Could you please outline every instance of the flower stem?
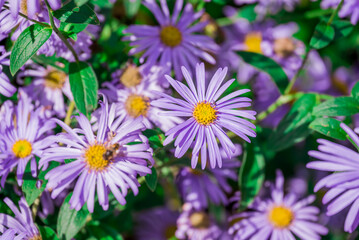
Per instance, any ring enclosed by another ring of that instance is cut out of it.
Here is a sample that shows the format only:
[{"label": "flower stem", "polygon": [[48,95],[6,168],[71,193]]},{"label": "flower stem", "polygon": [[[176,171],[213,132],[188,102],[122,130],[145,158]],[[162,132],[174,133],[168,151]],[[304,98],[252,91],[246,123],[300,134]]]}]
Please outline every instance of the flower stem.
[{"label": "flower stem", "polygon": [[72,101],[71,102],[69,105],[68,109],[64,122],[65,124],[70,125],[71,118],[73,111],[75,107],[75,103],[76,102]]},{"label": "flower stem", "polygon": [[344,0],[341,0],[341,1],[338,5],[337,7],[333,12],[327,24],[328,26],[331,25],[331,24],[335,17],[338,13],[343,4]]},{"label": "flower stem", "polygon": [[72,53],[77,63],[78,62],[80,61],[77,54],[72,45],[68,42],[66,38],[57,27],[54,21],[52,14],[52,9],[51,9],[49,4],[47,0],[45,0],[46,5],[48,9],[50,21],[51,26],[55,32],[64,43],[67,47]]},{"label": "flower stem", "polygon": [[[28,18],[29,17],[24,14],[20,12],[19,11],[19,15],[24,18],[34,23],[41,25],[45,27],[50,27],[50,25],[46,23],[40,22],[36,20]],[[8,10],[10,10],[10,9],[7,5],[3,5],[4,8]]]}]

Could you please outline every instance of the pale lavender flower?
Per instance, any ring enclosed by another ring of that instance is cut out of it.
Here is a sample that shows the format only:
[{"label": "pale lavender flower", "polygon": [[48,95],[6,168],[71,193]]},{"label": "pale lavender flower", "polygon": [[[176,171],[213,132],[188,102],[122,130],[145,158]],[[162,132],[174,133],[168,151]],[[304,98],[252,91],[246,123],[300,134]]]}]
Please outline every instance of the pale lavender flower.
[{"label": "pale lavender flower", "polygon": [[[56,167],[48,172],[45,177],[48,181],[47,188],[53,189],[50,197],[55,198],[66,188],[73,182],[76,182],[73,194],[69,202],[70,206],[78,211],[87,201],[87,206],[90,212],[94,211],[95,192],[97,188],[98,200],[103,209],[107,210],[109,206],[108,194],[110,190],[121,205],[126,203],[125,197],[130,187],[135,195],[137,195],[139,184],[136,177],[138,175],[143,176],[152,172],[148,166],[148,162],[154,163],[147,140],[140,132],[145,128],[140,118],[133,121],[128,121],[124,122],[122,118],[117,117],[113,105],[109,108],[106,98],[101,107],[102,112],[98,121],[98,129],[95,134],[88,119],[82,114],[76,117],[79,124],[80,128],[71,129],[68,125],[57,119],[53,120],[64,129],[67,133],[61,133],[48,139],[49,142],[58,143],[62,143],[63,145],[54,146],[46,150],[40,161],[40,166],[46,166],[50,161],[54,161],[64,163],[66,159],[74,159],[74,161]],[[134,142],[138,144],[128,144]]]},{"label": "pale lavender flower", "polygon": [[217,166],[222,167],[222,157],[219,150],[217,139],[226,153],[226,157],[230,159],[235,152],[236,148],[227,135],[223,128],[228,129],[246,141],[251,142],[247,136],[255,137],[256,135],[254,131],[255,125],[243,118],[255,119],[255,112],[250,110],[244,110],[242,109],[250,106],[251,99],[244,97],[237,97],[251,90],[245,89],[239,90],[232,93],[219,99],[226,89],[232,84],[235,79],[231,79],[221,86],[227,73],[227,68],[222,69],[220,67],[206,86],[205,69],[203,63],[196,66],[196,71],[197,87],[196,87],[189,73],[185,67],[182,67],[182,72],[186,80],[189,87],[167,75],[166,78],[175,89],[185,100],[175,98],[163,93],[157,93],[164,98],[152,101],[152,105],[169,110],[161,112],[161,116],[175,116],[188,118],[187,120],[166,132],[167,137],[164,142],[164,146],[175,140],[174,144],[176,148],[175,155],[178,159],[183,156],[191,146],[193,147],[191,163],[193,169],[197,166],[199,154],[201,154],[201,165],[203,170],[206,166],[207,162],[207,152],[211,168],[215,168]]},{"label": "pale lavender flower", "polygon": [[185,203],[182,208],[183,212],[180,215],[177,221],[177,229],[175,235],[178,239],[182,240],[186,239],[195,240],[213,240],[218,239],[222,235],[222,231],[216,224],[212,218],[208,213],[203,210],[198,210],[193,207],[190,203]]},{"label": "pale lavender flower", "polygon": [[[359,20],[359,0],[344,0],[344,1],[343,5],[338,14],[340,16],[338,17],[344,18],[350,16],[351,23],[354,25],[356,25]],[[325,9],[330,8],[336,8],[339,4],[341,0],[322,0],[321,3],[321,8]],[[315,1],[317,0],[313,0],[311,1]]]},{"label": "pale lavender flower", "polygon": [[3,72],[2,71],[3,67],[1,66],[4,65],[9,66],[10,63],[8,57],[10,54],[10,52],[6,52],[4,46],[0,46],[0,55],[1,53],[0,60],[0,94],[1,94],[7,97],[11,97],[16,91],[16,88],[12,85],[11,84],[9,79],[7,75]]},{"label": "pale lavender flower", "polygon": [[54,112],[57,116],[61,118],[65,117],[66,113],[66,107],[64,99],[64,94],[69,100],[73,100],[73,98],[70,87],[68,75],[64,72],[55,68],[50,66],[44,67],[37,65],[33,64],[31,69],[27,69],[23,71],[18,74],[18,78],[22,81],[26,77],[33,77],[31,84],[23,88],[22,89],[35,101],[36,105],[40,105]]},{"label": "pale lavender flower", "polygon": [[[347,147],[324,139],[318,139],[319,144],[318,151],[308,151],[310,156],[320,160],[308,163],[307,166],[309,168],[333,173],[321,179],[315,186],[314,191],[317,191],[324,187],[329,189],[322,200],[324,204],[329,204],[327,208],[327,215],[330,216],[335,215],[351,205],[350,209],[345,220],[344,229],[347,232],[352,232],[359,226],[359,187],[358,183],[359,165],[359,153]],[[348,126],[341,122],[341,127],[349,136],[353,141],[356,146],[359,146],[359,137]]]},{"label": "pale lavender flower", "polygon": [[180,67],[184,65],[187,69],[192,70],[195,63],[200,62],[200,59],[212,64],[216,61],[208,52],[213,52],[219,48],[210,37],[204,35],[194,34],[200,31],[206,26],[207,22],[201,22],[191,25],[202,16],[203,11],[195,13],[191,4],[189,3],[185,6],[181,15],[183,0],[177,0],[175,4],[174,10],[171,17],[167,4],[165,0],[161,0],[161,10],[155,0],[145,0],[143,3],[154,15],[160,26],[136,25],[131,26],[124,32],[132,34],[122,39],[131,41],[130,46],[137,46],[130,50],[129,54],[133,55],[143,51],[144,53],[140,59],[141,64],[146,61],[146,65],[152,66],[157,64],[161,66],[168,67],[174,69],[177,79],[182,79]]},{"label": "pale lavender flower", "polygon": [[286,195],[283,190],[284,179],[281,171],[277,171],[277,175],[275,185],[271,186],[271,197],[262,199],[257,197],[254,202],[249,208],[249,210],[234,215],[228,220],[236,222],[229,228],[229,233],[233,235],[233,240],[249,240],[258,239],[265,240],[269,239],[274,240],[280,240],[284,239],[293,240],[297,238],[303,240],[317,240],[321,239],[321,235],[325,235],[329,232],[325,227],[317,223],[319,210],[318,208],[310,205],[316,198],[312,195],[303,199],[299,200],[297,196],[291,192]]},{"label": "pale lavender flower", "polygon": [[[15,18],[19,16],[19,13],[25,14],[27,16],[32,19],[36,17],[36,14],[42,11],[42,5],[45,5],[45,1],[41,0],[8,0],[6,1],[2,0],[0,3],[2,2],[8,5],[10,9],[12,16]],[[56,10],[60,8],[61,6],[61,0],[48,0],[48,2],[52,10]],[[2,4],[0,4],[0,7],[2,7]]]},{"label": "pale lavender flower", "polygon": [[159,79],[163,78],[164,71],[158,67],[153,67],[150,69],[143,66],[137,67],[135,65],[130,64],[122,72],[116,72],[113,76],[113,82],[107,82],[103,84],[106,88],[100,91],[108,96],[115,104],[118,117],[127,120],[133,120],[138,118],[142,118],[144,125],[148,128],[152,128],[155,126],[161,128],[164,132],[182,122],[181,118],[174,116],[170,116],[166,118],[159,118],[158,114],[160,110],[157,106],[151,106],[151,101],[158,99],[157,92],[165,92],[165,89],[159,85]]},{"label": "pale lavender flower", "polygon": [[235,0],[236,5],[237,4],[247,4],[258,3],[255,8],[255,12],[261,17],[263,18],[267,14],[275,14],[284,9],[287,11],[293,11],[296,5],[300,4],[300,0]]},{"label": "pale lavender flower", "polygon": [[19,202],[19,210],[16,206],[10,199],[6,197],[4,201],[12,211],[15,215],[15,217],[2,213],[0,213],[0,239],[5,240],[10,240],[14,239],[16,240],[41,239],[40,233],[38,229],[33,221],[32,214],[26,201],[25,198],[22,197]]},{"label": "pale lavender flower", "polygon": [[167,240],[173,238],[177,229],[177,221],[179,214],[177,211],[173,211],[165,207],[156,207],[158,208],[151,209],[144,212],[140,212],[136,218],[137,226],[135,230],[136,239],[141,240]]},{"label": "pale lavender flower", "polygon": [[25,171],[26,165],[30,162],[32,176],[37,177],[37,169],[36,156],[40,157],[44,149],[46,149],[49,145],[46,140],[46,138],[55,126],[54,122],[40,118],[42,108],[34,109],[30,99],[21,91],[19,103],[13,108],[7,107],[8,112],[6,112],[7,120],[2,123],[6,125],[0,135],[0,169],[1,185],[3,188],[8,174],[16,167],[17,182],[21,187],[23,180],[23,176]]},{"label": "pale lavender flower", "polygon": [[236,182],[238,177],[238,173],[237,171],[240,165],[240,161],[235,158],[242,153],[242,146],[236,143],[236,151],[232,159],[228,159],[223,149],[221,151],[222,158],[224,159],[222,168],[215,168],[208,171],[202,171],[198,169],[192,169],[188,167],[185,167],[180,170],[176,178],[176,182],[180,193],[185,202],[190,203],[195,209],[203,209],[207,208],[209,204],[209,200],[217,205],[224,204],[222,205],[227,205],[228,201],[226,194],[231,192],[232,188],[228,182],[228,180],[232,180]]}]

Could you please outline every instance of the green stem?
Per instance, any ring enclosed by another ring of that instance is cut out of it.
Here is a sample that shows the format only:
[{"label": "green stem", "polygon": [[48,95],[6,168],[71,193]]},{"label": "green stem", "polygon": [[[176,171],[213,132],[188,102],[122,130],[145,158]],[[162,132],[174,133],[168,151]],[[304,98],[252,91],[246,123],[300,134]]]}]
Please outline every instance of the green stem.
[{"label": "green stem", "polygon": [[301,72],[304,67],[309,55],[310,50],[307,50],[301,65],[297,72],[296,73],[290,81],[286,89],[285,90],[284,94],[286,95],[286,94],[290,93],[290,92],[292,89]]},{"label": "green stem", "polygon": [[48,9],[50,21],[51,26],[55,32],[64,43],[67,47],[72,53],[77,63],[78,62],[80,61],[77,54],[72,45],[68,42],[66,37],[62,34],[60,30],[59,30],[54,22],[53,16],[52,15],[52,11],[50,6],[47,0],[45,0],[46,5]]},{"label": "green stem", "polygon": [[[40,22],[36,20],[28,18],[29,17],[24,14],[20,12],[19,11],[19,15],[24,18],[34,23],[41,25],[45,27],[49,27],[51,26],[45,23],[41,22]],[[10,9],[7,5],[3,5],[4,8],[8,10],[10,10]]]},{"label": "green stem", "polygon": [[327,24],[328,26],[331,25],[331,24],[335,17],[338,13],[343,4],[344,0],[341,0],[341,1],[338,5],[337,7],[333,12]]},{"label": "green stem", "polygon": [[70,125],[71,118],[73,111],[75,107],[75,103],[76,102],[72,101],[71,102],[69,105],[68,109],[64,122],[65,124]]}]

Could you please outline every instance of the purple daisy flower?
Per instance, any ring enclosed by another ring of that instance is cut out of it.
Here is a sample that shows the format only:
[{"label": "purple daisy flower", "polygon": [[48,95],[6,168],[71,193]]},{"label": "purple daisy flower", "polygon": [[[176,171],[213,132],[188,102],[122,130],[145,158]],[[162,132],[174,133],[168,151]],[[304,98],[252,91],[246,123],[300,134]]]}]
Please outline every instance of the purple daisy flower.
[{"label": "purple daisy flower", "polygon": [[142,3],[153,13],[160,25],[161,26],[135,25],[131,26],[124,32],[133,34],[122,39],[132,41],[131,46],[137,46],[130,50],[129,54],[132,55],[144,51],[144,53],[140,59],[141,64],[146,61],[147,65],[151,66],[156,64],[174,69],[177,79],[182,79],[180,66],[184,66],[191,71],[195,63],[200,62],[200,59],[204,60],[209,63],[214,64],[216,60],[207,52],[213,52],[219,48],[210,37],[203,35],[193,34],[202,30],[206,26],[207,22],[201,22],[191,25],[202,16],[203,11],[195,13],[191,4],[188,3],[184,8],[182,15],[180,14],[183,6],[183,0],[177,0],[171,17],[165,0],[161,0],[161,10],[155,0],[146,0]]},{"label": "purple daisy flower", "polygon": [[[64,163],[66,159],[74,159],[74,161],[64,164],[49,171],[44,178],[48,179],[47,189],[53,189],[51,196],[54,199],[70,184],[76,180],[76,184],[74,188],[74,192],[69,202],[71,207],[79,211],[86,201],[90,213],[94,210],[95,192],[97,188],[98,200],[103,209],[107,210],[109,206],[108,195],[110,190],[121,205],[126,203],[125,197],[130,187],[135,195],[137,195],[139,184],[136,177],[138,175],[143,176],[151,173],[151,169],[147,166],[149,161],[152,165],[154,163],[147,140],[141,133],[144,128],[141,118],[131,121],[124,122],[122,118],[118,118],[115,113],[115,109],[112,104],[109,111],[106,98],[103,103],[101,103],[101,115],[98,121],[98,130],[95,134],[88,119],[82,114],[76,117],[79,124],[80,128],[72,129],[62,121],[55,119],[53,120],[67,132],[49,138],[49,141],[62,144],[47,149],[40,161],[40,166],[46,165],[51,161],[55,161]],[[138,144],[128,144],[134,142]]]},{"label": "purple daisy flower", "polygon": [[177,221],[179,213],[175,211],[171,211],[171,210],[165,207],[160,207],[151,209],[144,212],[140,212],[136,218],[137,227],[135,231],[136,239],[141,240],[165,240],[173,238],[177,229]]},{"label": "purple daisy flower", "polygon": [[202,210],[198,210],[193,207],[190,203],[186,203],[182,206],[183,211],[180,215],[177,221],[177,229],[175,235],[180,240],[186,239],[197,240],[204,240],[206,239],[211,240],[218,239],[222,235],[222,231],[216,224],[210,215],[206,212]]},{"label": "purple daisy flower", "polygon": [[23,88],[22,88],[36,103],[36,105],[41,105],[47,109],[51,109],[57,116],[61,118],[65,117],[66,113],[66,106],[64,100],[64,95],[71,100],[73,100],[73,98],[70,87],[68,75],[65,73],[53,67],[49,66],[45,68],[39,65],[31,65],[33,69],[28,69],[21,72],[18,76],[22,83],[24,77],[33,77],[31,84]]},{"label": "purple daisy flower", "polygon": [[[344,3],[338,14],[340,16],[338,17],[344,18],[350,16],[352,25],[356,25],[359,20],[359,0],[344,0]],[[321,8],[325,9],[330,8],[334,8],[338,6],[341,0],[322,0],[321,3]],[[315,1],[317,0],[312,0]]]},{"label": "purple daisy flower", "polygon": [[285,195],[283,189],[284,179],[281,171],[277,171],[277,175],[275,185],[271,187],[271,197],[263,199],[257,197],[254,202],[250,207],[250,211],[247,211],[236,214],[229,219],[235,222],[229,229],[229,233],[233,235],[235,240],[259,239],[264,240],[270,239],[273,240],[279,240],[284,239],[293,240],[297,238],[303,240],[311,239],[312,240],[321,239],[321,235],[325,235],[329,232],[325,227],[317,223],[319,210],[318,208],[310,205],[316,198],[312,195],[301,200],[293,193],[289,193]]},{"label": "purple daisy flower", "polygon": [[[308,163],[306,167],[313,169],[330,172],[335,172],[321,179],[315,186],[314,191],[317,191],[323,187],[330,188],[323,198],[323,203],[328,204],[327,215],[331,216],[340,212],[351,205],[349,212],[348,212],[344,226],[344,230],[348,232],[352,232],[359,226],[359,189],[358,184],[359,162],[359,156],[358,152],[352,150],[342,145],[323,139],[318,139],[319,144],[318,151],[308,151],[310,156],[320,160]],[[349,136],[352,139],[356,146],[359,146],[359,137],[346,125],[343,122],[340,126]]]},{"label": "purple daisy flower", "polygon": [[4,46],[0,46],[0,54],[1,52],[0,61],[0,94],[1,94],[7,97],[11,97],[16,91],[16,89],[13,85],[12,86],[8,77],[5,73],[2,72],[2,65],[10,66],[9,65],[10,63],[8,57],[10,54],[10,52],[6,52]]},{"label": "purple daisy flower", "polygon": [[27,239],[33,240],[42,239],[39,231],[33,221],[32,215],[26,200],[22,197],[19,202],[19,210],[16,206],[10,199],[6,197],[4,201],[12,211],[15,215],[15,217],[1,213],[0,214],[0,232],[1,234],[0,239],[7,240],[14,239],[18,240]]},{"label": "purple daisy flower", "polygon": [[44,149],[46,149],[49,145],[47,142],[45,137],[50,133],[55,126],[54,122],[44,119],[40,117],[42,109],[41,108],[35,109],[31,103],[30,99],[22,92],[20,92],[20,99],[17,106],[12,109],[9,105],[6,110],[7,120],[2,123],[6,125],[0,135],[0,169],[1,185],[3,188],[8,174],[16,167],[17,179],[19,186],[21,186],[23,181],[22,178],[27,164],[30,160],[31,168],[32,177],[37,177],[37,165],[35,156],[41,156]]},{"label": "purple daisy flower", "polygon": [[296,5],[300,4],[300,0],[235,0],[236,5],[237,4],[247,4],[258,3],[255,8],[255,12],[261,17],[263,17],[267,14],[275,14],[284,9],[287,11],[293,11]]},{"label": "purple daisy flower", "polygon": [[[176,181],[180,193],[185,202],[191,203],[192,206],[197,209],[203,209],[207,208],[209,204],[208,201],[209,200],[218,205],[222,204],[227,206],[228,200],[226,194],[232,192],[232,187],[228,184],[228,180],[237,181],[238,175],[237,171],[241,161],[235,158],[231,159],[227,159],[224,150],[221,149],[222,158],[224,159],[222,168],[216,168],[212,169],[207,172],[196,169],[192,169],[188,167],[185,167],[180,170],[177,176]],[[236,151],[232,157],[238,157],[242,152],[242,146],[236,143]]]},{"label": "purple daisy flower", "polygon": [[159,107],[151,106],[151,101],[158,99],[157,92],[166,92],[158,83],[158,80],[161,79],[164,73],[162,69],[158,67],[153,67],[149,69],[143,66],[137,67],[134,65],[130,64],[122,71],[114,73],[112,83],[109,82],[102,84],[108,88],[101,91],[114,101],[117,113],[119,118],[123,118],[126,120],[134,120],[138,118],[142,118],[144,125],[148,128],[153,128],[154,125],[166,131],[182,122],[181,118],[174,116],[170,116],[166,118],[158,118]]},{"label": "purple daisy flower", "polygon": [[[42,10],[41,6],[46,4],[43,0],[8,0],[6,1],[2,0],[1,2],[5,3],[9,6],[11,13],[14,18],[18,17],[19,13],[19,12],[26,15],[31,19],[35,18],[37,13],[41,12]],[[61,6],[61,0],[48,0],[48,2],[50,6],[53,10],[58,10]],[[2,7],[2,4],[0,4],[0,7]]]},{"label": "purple daisy flower", "polygon": [[255,112],[250,110],[244,110],[240,108],[249,107],[251,99],[244,97],[237,97],[251,90],[245,89],[239,90],[219,99],[226,89],[232,84],[235,79],[231,79],[221,86],[227,73],[227,68],[222,69],[220,67],[206,86],[205,70],[204,63],[196,65],[196,69],[197,89],[195,86],[191,76],[185,67],[182,67],[182,72],[186,80],[189,87],[167,75],[166,78],[175,89],[185,100],[175,98],[163,93],[157,93],[164,98],[153,101],[152,105],[169,110],[161,112],[161,116],[171,116],[186,117],[187,120],[166,132],[167,137],[164,142],[164,146],[175,140],[174,144],[176,148],[175,155],[178,159],[183,156],[192,145],[193,147],[191,163],[192,168],[196,167],[200,153],[202,169],[206,168],[207,160],[207,151],[211,169],[217,166],[222,167],[222,159],[216,139],[217,137],[229,160],[231,159],[236,150],[235,146],[222,128],[228,129],[246,141],[251,142],[247,136],[255,137],[256,135],[254,131],[255,125],[243,118],[255,120]]}]

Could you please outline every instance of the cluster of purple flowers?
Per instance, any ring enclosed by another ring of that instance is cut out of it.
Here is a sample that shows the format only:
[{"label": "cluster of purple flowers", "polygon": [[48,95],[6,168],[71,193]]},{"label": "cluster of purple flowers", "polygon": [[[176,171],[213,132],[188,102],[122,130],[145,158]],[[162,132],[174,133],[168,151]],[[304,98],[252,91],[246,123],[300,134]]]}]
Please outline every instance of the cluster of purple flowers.
[{"label": "cluster of purple flowers", "polygon": [[[265,18],[267,14],[275,14],[282,10],[291,11],[299,4],[300,0],[235,0],[236,5],[254,4],[258,18],[253,22],[239,18],[232,24],[220,28],[225,37],[223,41],[216,41],[207,32],[220,27],[203,17],[204,10],[195,11],[191,3],[184,4],[184,0],[175,0],[173,10],[169,9],[167,1],[145,0],[141,2],[153,15],[158,25],[130,25],[124,31],[122,40],[131,47],[127,55],[138,59],[138,64],[130,60],[110,73],[111,78],[100,85],[97,109],[87,116],[80,112],[72,109],[75,94],[71,92],[69,73],[63,63],[57,62],[49,66],[35,61],[36,57],[26,63],[13,80],[8,75],[10,48],[0,45],[0,93],[4,99],[0,109],[0,190],[5,188],[9,178],[16,178],[16,187],[22,187],[27,168],[34,179],[39,177],[39,172],[48,171],[45,176],[46,188],[39,198],[41,205],[40,217],[44,219],[60,204],[68,193],[72,194],[69,202],[70,208],[79,211],[85,206],[93,214],[97,202],[106,212],[113,203],[112,196],[120,205],[126,205],[128,193],[138,194],[142,181],[155,170],[166,177],[171,174],[179,201],[139,213],[135,217],[138,227],[135,233],[137,239],[189,239],[193,240],[220,239],[250,240],[259,239],[268,240],[320,239],[329,232],[320,218],[320,209],[314,205],[315,195],[303,196],[295,189],[286,190],[284,176],[278,169],[274,183],[269,181],[244,211],[238,209],[241,195],[234,186],[238,180],[238,171],[242,164],[239,158],[245,150],[242,144],[256,137],[257,112],[263,112],[282,95],[268,75],[247,63],[234,52],[241,51],[261,54],[272,59],[280,65],[288,77],[293,78],[302,68],[305,73],[299,76],[292,91],[313,92],[335,95],[347,95],[357,80],[357,67],[339,67],[332,74],[331,63],[322,59],[317,51],[311,50],[305,62],[306,45],[294,37],[299,28],[295,22],[280,24]],[[345,146],[320,138],[318,151],[309,151],[308,155],[319,160],[307,163],[307,168],[331,172],[317,183],[314,190],[328,189],[321,201],[327,205],[326,214],[331,217],[349,207],[343,230],[351,233],[359,226],[359,153]],[[51,12],[62,7],[62,0],[0,0],[0,41],[15,41],[25,29],[36,21],[50,23]],[[86,30],[78,33],[76,40],[65,43],[54,33],[36,54],[63,59],[69,62],[90,60],[92,53],[92,46],[99,34],[100,27],[88,25]],[[41,236],[25,198],[21,196],[18,209],[8,197],[3,199],[16,217],[0,212],[0,239],[20,239],[41,240]],[[359,21],[359,0],[344,0],[339,17],[350,17],[353,24]],[[261,123],[265,126],[276,127],[291,106],[287,103],[273,112]],[[144,133],[152,128],[164,133],[161,148],[153,149],[149,137]],[[359,137],[343,122],[340,127],[348,134],[355,147],[359,149]],[[236,18],[237,8],[226,6],[223,13],[229,18]],[[337,7],[340,1],[322,0],[322,8]],[[225,215],[213,216],[212,207],[225,206]],[[241,88],[231,91],[231,87],[237,83],[245,84],[253,89]],[[157,155],[160,151],[171,158],[167,163]],[[179,163],[175,170],[171,169],[170,160]],[[69,43],[79,57],[75,58],[68,46]],[[60,21],[55,19],[55,25],[60,26]]]}]

